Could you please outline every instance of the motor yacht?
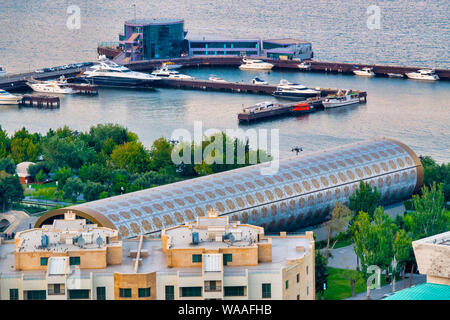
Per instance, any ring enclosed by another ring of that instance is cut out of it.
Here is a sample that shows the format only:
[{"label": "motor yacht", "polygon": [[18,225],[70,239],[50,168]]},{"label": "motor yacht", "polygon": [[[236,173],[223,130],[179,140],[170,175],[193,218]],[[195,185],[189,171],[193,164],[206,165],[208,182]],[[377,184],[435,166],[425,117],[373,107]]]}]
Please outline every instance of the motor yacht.
[{"label": "motor yacht", "polygon": [[159,69],[153,71],[151,75],[158,77],[162,79],[168,78],[175,79],[182,79],[191,80],[196,79],[193,77],[188,75],[182,74],[181,74],[177,71],[169,69],[169,68],[166,64]]},{"label": "motor yacht", "polygon": [[364,68],[356,70],[353,71],[354,74],[358,76],[371,77],[375,76],[375,73],[374,73],[372,68],[366,67],[364,67]]},{"label": "motor yacht", "polygon": [[60,79],[54,80],[41,81],[32,79],[29,81],[25,83],[30,87],[36,92],[47,93],[70,94],[76,93],[69,85],[64,77],[61,77]]},{"label": "motor yacht", "polygon": [[173,70],[178,69],[184,66],[180,64],[176,64],[172,62],[165,62],[161,65],[164,67],[165,65],[169,70]]},{"label": "motor yacht", "polygon": [[243,64],[239,65],[239,69],[244,70],[259,70],[257,71],[266,70],[271,70],[274,66],[273,64],[262,61],[264,60],[250,59],[244,58],[243,60]]},{"label": "motor yacht", "polygon": [[288,81],[283,79],[277,87],[277,90],[272,94],[275,96],[281,98],[293,99],[307,97],[312,97],[320,95],[320,91],[318,90],[308,88],[300,84],[292,83]]},{"label": "motor yacht", "polygon": [[326,108],[332,108],[350,105],[360,103],[360,101],[358,93],[351,90],[345,90],[341,91],[341,90],[335,95],[333,95],[326,98],[322,103],[325,109]]},{"label": "motor yacht", "polygon": [[440,79],[438,75],[436,74],[434,70],[430,69],[421,69],[414,72],[406,73],[406,76],[410,79],[420,80],[424,80],[435,81]]},{"label": "motor yacht", "polygon": [[151,74],[133,71],[124,66],[116,64],[115,62],[103,59],[96,64],[87,69],[82,75],[85,80],[92,84],[108,87],[141,87],[139,86],[151,87],[155,80],[156,81],[161,80],[161,78]]},{"label": "motor yacht", "polygon": [[298,67],[300,70],[305,71],[309,71],[311,69],[311,65],[304,62],[303,62],[299,64]]},{"label": "motor yacht", "polygon": [[15,105],[20,103],[22,97],[14,95],[4,90],[1,90],[0,88],[0,104],[3,105]]}]

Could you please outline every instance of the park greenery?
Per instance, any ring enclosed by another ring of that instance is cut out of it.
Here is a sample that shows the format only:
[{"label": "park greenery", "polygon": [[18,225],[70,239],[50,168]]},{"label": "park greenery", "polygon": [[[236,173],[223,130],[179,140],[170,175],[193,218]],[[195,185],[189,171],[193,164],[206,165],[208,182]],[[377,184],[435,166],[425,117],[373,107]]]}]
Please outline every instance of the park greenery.
[{"label": "park greenery", "polygon": [[[203,138],[203,142],[179,143],[184,148],[174,149],[179,147],[177,143],[162,137],[154,141],[148,150],[139,140],[136,134],[119,125],[113,124],[100,124],[90,128],[86,133],[70,129],[66,126],[55,130],[50,129],[45,135],[29,132],[24,127],[10,136],[0,126],[0,176],[2,188],[0,210],[7,210],[13,202],[22,201],[24,194],[17,191],[18,179],[14,178],[17,163],[26,161],[35,162],[28,169],[31,178],[39,184],[32,184],[33,191],[26,190],[27,195],[41,199],[69,202],[91,201],[112,196],[228,170],[252,164],[250,160],[255,159],[259,163],[269,160],[270,156],[260,150],[252,150],[249,146],[249,142],[229,137],[222,133],[218,133]],[[191,159],[176,165],[171,157],[173,152],[180,152],[184,159]],[[204,159],[201,163],[194,163],[195,152],[200,152]],[[243,161],[238,161],[238,150],[243,150]],[[232,150],[235,154],[227,156],[226,150]],[[236,149],[227,149],[231,144]],[[187,154],[185,150],[190,150],[191,154]],[[219,151],[221,145],[224,152]],[[219,157],[224,161],[217,161]]]}]

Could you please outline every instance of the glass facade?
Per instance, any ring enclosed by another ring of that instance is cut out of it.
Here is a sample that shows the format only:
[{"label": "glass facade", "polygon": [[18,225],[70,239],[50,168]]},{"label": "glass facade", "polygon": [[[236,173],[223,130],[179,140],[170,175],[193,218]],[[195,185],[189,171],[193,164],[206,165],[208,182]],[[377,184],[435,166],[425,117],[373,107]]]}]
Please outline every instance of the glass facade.
[{"label": "glass facade", "polygon": [[182,22],[176,24],[158,25],[149,25],[143,27],[143,37],[142,41],[143,45],[144,60],[153,59],[160,59],[180,57],[183,51],[184,31],[184,23]]}]

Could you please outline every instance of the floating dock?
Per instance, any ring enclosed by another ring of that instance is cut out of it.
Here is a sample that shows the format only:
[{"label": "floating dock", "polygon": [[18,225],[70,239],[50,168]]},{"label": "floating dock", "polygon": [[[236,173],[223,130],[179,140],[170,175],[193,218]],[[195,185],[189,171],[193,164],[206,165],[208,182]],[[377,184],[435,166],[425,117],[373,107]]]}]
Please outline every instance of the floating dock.
[{"label": "floating dock", "polygon": [[60,98],[56,96],[34,95],[23,95],[20,104],[21,106],[39,108],[52,109],[59,108],[60,106]]}]

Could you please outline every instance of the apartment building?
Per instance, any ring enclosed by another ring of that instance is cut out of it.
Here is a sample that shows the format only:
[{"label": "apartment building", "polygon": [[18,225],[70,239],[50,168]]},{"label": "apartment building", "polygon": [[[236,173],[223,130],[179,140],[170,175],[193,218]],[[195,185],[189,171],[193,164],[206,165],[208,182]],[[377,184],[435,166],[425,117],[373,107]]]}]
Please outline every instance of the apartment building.
[{"label": "apartment building", "polygon": [[141,236],[134,239],[120,240],[117,230],[98,226],[78,217],[72,211],[67,211],[62,219],[55,219],[52,224],[18,233],[14,241],[5,242],[0,245],[0,300],[70,299],[104,300],[125,299],[154,300],[196,299],[230,299],[235,300],[258,299],[273,299],[310,300],[315,298],[314,243],[312,231],[304,235],[288,236],[283,231],[276,237],[265,237],[263,228],[230,220],[228,216],[219,216],[216,211],[209,211],[205,217],[197,217],[196,221],[162,230],[160,239],[147,239]]}]

